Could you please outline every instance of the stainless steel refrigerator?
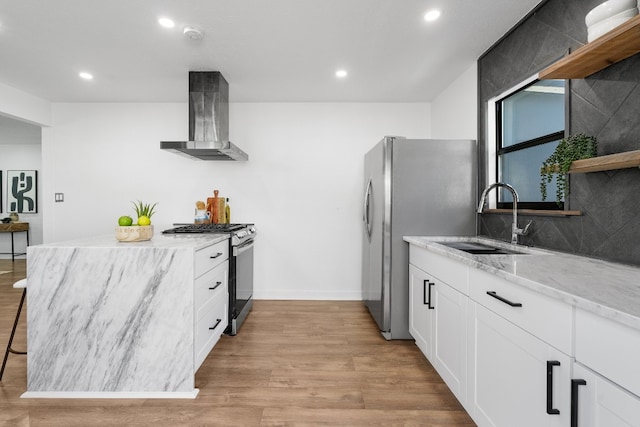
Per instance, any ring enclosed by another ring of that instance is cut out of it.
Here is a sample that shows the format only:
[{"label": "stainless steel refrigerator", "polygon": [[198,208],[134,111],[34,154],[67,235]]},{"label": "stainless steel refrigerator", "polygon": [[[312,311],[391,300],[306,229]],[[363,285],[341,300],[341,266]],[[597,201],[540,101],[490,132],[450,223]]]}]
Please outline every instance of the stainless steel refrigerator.
[{"label": "stainless steel refrigerator", "polygon": [[408,244],[402,240],[405,235],[460,236],[476,235],[477,175],[477,143],[472,140],[405,139],[400,137],[386,137],[365,155],[365,184],[363,214],[363,242],[362,287],[363,300],[386,339],[410,339],[408,328],[408,295],[409,291],[408,274]]}]

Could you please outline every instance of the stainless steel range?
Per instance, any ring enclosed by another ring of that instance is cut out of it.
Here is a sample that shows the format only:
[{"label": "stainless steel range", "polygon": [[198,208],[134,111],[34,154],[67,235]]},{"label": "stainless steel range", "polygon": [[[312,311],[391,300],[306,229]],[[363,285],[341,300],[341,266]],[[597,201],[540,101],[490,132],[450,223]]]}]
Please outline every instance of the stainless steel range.
[{"label": "stainless steel range", "polygon": [[224,332],[230,335],[235,335],[250,311],[253,303],[252,297],[253,291],[253,251],[254,241],[257,233],[254,224],[173,224],[178,227],[162,231],[163,234],[200,234],[204,233],[223,234],[230,234],[229,245],[229,325]]}]

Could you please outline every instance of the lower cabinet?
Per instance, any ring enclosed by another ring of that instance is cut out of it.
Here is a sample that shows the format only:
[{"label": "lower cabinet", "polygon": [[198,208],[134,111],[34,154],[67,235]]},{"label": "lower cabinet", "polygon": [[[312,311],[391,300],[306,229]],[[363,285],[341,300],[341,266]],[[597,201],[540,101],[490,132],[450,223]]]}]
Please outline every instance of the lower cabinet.
[{"label": "lower cabinet", "polygon": [[573,367],[573,373],[571,397],[572,402],[571,427],[635,427],[640,426],[640,398],[639,398],[576,362]]},{"label": "lower cabinet", "polygon": [[466,397],[466,326],[468,298],[440,280],[432,276],[413,265],[409,266],[410,285],[409,332],[414,337],[416,344],[429,360],[459,401],[464,404]]},{"label": "lower cabinet", "polygon": [[410,249],[409,331],[422,351],[479,427],[640,427],[640,371],[637,366],[640,355],[640,334],[638,330],[518,285],[494,274],[473,268],[413,245]]},{"label": "lower cabinet", "polygon": [[194,302],[194,373],[200,367],[221,336],[228,324],[228,306],[229,302],[228,291],[228,242],[226,240],[196,251],[194,269],[196,276],[194,282],[194,292],[193,296]]},{"label": "lower cabinet", "polygon": [[578,308],[576,314],[575,340],[576,344],[574,369],[572,383],[572,395],[573,417],[571,427],[605,427],[640,426],[640,375],[637,365],[640,358],[640,335],[637,330]]},{"label": "lower cabinet", "polygon": [[431,277],[425,272],[410,264],[409,269],[409,332],[414,339],[417,346],[429,360],[432,356],[432,342],[434,315],[434,307],[430,304],[431,296]]},{"label": "lower cabinet", "polygon": [[469,395],[467,410],[479,426],[511,427],[538,427],[569,426],[570,414],[569,398],[571,373],[571,360],[568,356],[479,304],[471,301],[469,369]]}]

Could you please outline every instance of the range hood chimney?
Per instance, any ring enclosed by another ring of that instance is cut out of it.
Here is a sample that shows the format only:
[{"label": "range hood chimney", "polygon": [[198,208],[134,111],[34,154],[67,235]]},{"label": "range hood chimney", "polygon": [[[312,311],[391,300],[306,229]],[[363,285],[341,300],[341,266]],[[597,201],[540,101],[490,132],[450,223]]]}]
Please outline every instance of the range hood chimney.
[{"label": "range hood chimney", "polygon": [[220,72],[189,72],[189,141],[160,141],[160,148],[169,151],[188,157],[204,160],[248,160],[248,155],[229,141],[229,117],[228,84]]}]

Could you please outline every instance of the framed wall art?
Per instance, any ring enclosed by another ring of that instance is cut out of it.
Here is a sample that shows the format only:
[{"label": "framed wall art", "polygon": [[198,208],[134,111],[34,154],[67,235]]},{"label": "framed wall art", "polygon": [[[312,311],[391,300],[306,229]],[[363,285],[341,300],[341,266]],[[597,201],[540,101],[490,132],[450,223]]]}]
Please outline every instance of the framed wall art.
[{"label": "framed wall art", "polygon": [[6,204],[7,212],[28,213],[37,213],[37,170],[19,170],[15,171],[9,170],[6,175]]}]

